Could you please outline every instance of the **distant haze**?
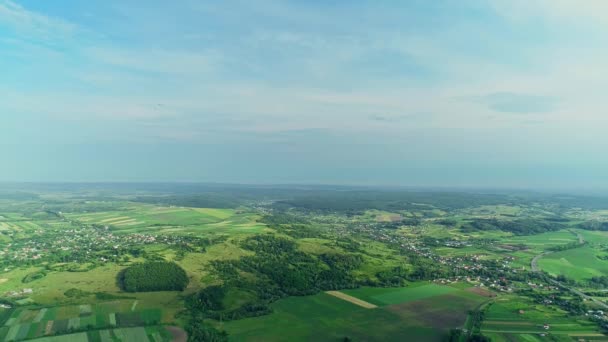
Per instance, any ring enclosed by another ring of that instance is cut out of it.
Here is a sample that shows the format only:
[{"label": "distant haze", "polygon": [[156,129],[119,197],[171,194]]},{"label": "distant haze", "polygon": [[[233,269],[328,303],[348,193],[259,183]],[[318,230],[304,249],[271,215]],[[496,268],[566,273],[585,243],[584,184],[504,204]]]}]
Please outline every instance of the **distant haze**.
[{"label": "distant haze", "polygon": [[0,0],[0,181],[183,181],[245,183],[294,183],[521,188],[608,189],[608,103],[608,0],[536,0],[358,1],[236,1]]}]

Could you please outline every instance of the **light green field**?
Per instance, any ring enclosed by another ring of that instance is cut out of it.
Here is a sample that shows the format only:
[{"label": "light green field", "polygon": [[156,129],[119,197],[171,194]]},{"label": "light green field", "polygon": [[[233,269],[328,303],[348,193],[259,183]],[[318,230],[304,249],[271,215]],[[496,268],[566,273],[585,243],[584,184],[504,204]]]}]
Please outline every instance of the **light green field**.
[{"label": "light green field", "polygon": [[580,230],[576,230],[575,232],[582,235],[585,240],[586,241],[592,244],[604,244],[608,243],[608,232],[606,231],[596,231]]},{"label": "light green field", "polygon": [[596,276],[608,275],[608,261],[597,258],[597,254],[607,254],[601,253],[596,249],[588,246],[577,248],[554,253],[545,256],[539,260],[539,265],[542,270],[554,275],[563,275],[569,278],[581,281]]},{"label": "light green field", "polygon": [[419,283],[410,287],[400,288],[369,288],[369,287],[351,290],[346,290],[340,291],[349,295],[380,306],[403,303],[414,301],[458,291],[455,287],[443,286],[432,284]]},{"label": "light green field", "polygon": [[88,342],[89,340],[86,332],[81,332],[83,333],[79,333],[61,336],[56,336],[39,338],[34,340],[34,341],[41,342],[75,342]]},{"label": "light green field", "polygon": [[560,230],[562,231],[549,232],[535,235],[521,236],[515,236],[508,238],[503,238],[500,242],[504,244],[515,244],[513,245],[521,244],[527,246],[530,250],[541,252],[551,247],[565,245],[569,243],[579,241],[575,234],[567,230]]},{"label": "light green field", "polygon": [[468,215],[478,217],[482,217],[509,216],[516,216],[522,214],[522,208],[518,206],[500,205],[485,205],[463,211]]}]

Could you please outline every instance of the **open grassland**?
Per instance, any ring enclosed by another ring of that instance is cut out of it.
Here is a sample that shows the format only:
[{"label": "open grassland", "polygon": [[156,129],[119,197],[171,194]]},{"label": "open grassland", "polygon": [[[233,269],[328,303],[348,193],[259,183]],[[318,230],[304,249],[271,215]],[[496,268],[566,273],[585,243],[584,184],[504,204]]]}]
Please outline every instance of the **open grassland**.
[{"label": "open grassland", "polygon": [[[550,334],[556,341],[570,341],[576,336],[593,336],[593,340],[603,341],[608,340],[598,329],[596,325],[589,321],[570,316],[567,312],[555,308],[533,303],[532,301],[523,297],[507,296],[498,299],[488,307],[481,330],[484,334],[494,338],[493,341],[537,341],[531,338],[541,338],[540,334]],[[548,323],[549,329],[543,327]]]},{"label": "open grassland", "polygon": [[554,253],[545,256],[539,260],[539,265],[542,270],[554,275],[563,275],[569,278],[581,281],[596,276],[603,276],[608,274],[608,261],[599,259],[598,254],[605,255],[607,254],[589,246],[582,247]]},{"label": "open grassland", "polygon": [[450,328],[463,327],[469,312],[488,299],[472,293],[454,288],[422,283],[413,285],[412,288],[390,289],[376,289],[368,288],[340,291],[354,297],[356,293],[359,299],[379,297],[375,301],[383,307],[366,308],[346,300],[323,293],[314,296],[302,297],[293,297],[281,300],[273,304],[274,313],[267,316],[223,323],[224,327],[235,341],[308,341],[312,340],[323,341],[334,341],[348,336],[354,340],[402,341],[406,340],[417,341],[440,341]]}]

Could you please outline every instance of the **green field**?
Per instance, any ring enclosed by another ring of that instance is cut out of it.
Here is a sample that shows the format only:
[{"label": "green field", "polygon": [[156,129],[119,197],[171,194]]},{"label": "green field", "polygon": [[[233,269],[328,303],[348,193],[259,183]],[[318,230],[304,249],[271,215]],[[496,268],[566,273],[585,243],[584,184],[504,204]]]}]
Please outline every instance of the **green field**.
[{"label": "green field", "polygon": [[415,283],[415,284],[409,287],[401,288],[363,288],[351,290],[347,290],[341,291],[347,294],[371,303],[381,306],[403,303],[420,300],[431,297],[448,294],[459,290],[455,288],[447,286],[442,286],[434,284]]},{"label": "green field", "polygon": [[600,260],[597,256],[598,254],[607,255],[606,252],[601,253],[596,249],[586,245],[585,247],[577,248],[550,254],[540,259],[539,265],[543,270],[555,275],[563,275],[569,278],[581,281],[588,279],[595,276],[602,276],[608,274],[608,260]]},{"label": "green field", "polygon": [[274,313],[267,316],[223,323],[221,326],[227,330],[234,341],[268,341],[301,340],[333,341],[347,336],[356,341],[374,340],[391,341],[415,340],[424,341],[440,341],[449,328],[461,327],[465,323],[468,312],[487,300],[487,298],[454,288],[427,284],[414,284],[412,288],[390,289],[368,288],[341,291],[364,300],[372,298],[375,302],[385,306],[374,309],[367,309],[323,293],[314,296],[287,298],[273,304]]}]

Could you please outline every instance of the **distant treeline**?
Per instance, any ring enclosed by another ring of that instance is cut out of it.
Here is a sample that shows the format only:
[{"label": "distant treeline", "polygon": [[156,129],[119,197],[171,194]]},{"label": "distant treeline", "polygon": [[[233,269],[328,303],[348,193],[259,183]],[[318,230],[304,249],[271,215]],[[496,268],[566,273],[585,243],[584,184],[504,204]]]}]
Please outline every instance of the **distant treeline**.
[{"label": "distant treeline", "polygon": [[166,206],[195,207],[202,208],[235,208],[243,204],[242,200],[221,194],[216,194],[187,195],[152,196],[137,196],[133,201],[151,204]]},{"label": "distant treeline", "polygon": [[32,200],[36,200],[40,198],[39,195],[33,193],[23,192],[1,192],[0,190],[0,199],[9,200],[19,201]]},{"label": "distant treeline", "polygon": [[319,193],[296,196],[294,198],[276,202],[274,208],[281,209],[292,207],[304,210],[327,212],[340,212],[356,214],[371,209],[390,211],[410,210],[415,211],[436,208],[448,210],[453,209],[459,209],[483,205],[507,204],[513,202],[515,199],[505,195],[497,195],[451,192],[436,192],[430,191],[424,192],[402,191],[373,191],[338,191],[323,193]]}]

